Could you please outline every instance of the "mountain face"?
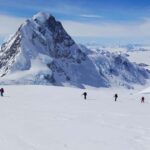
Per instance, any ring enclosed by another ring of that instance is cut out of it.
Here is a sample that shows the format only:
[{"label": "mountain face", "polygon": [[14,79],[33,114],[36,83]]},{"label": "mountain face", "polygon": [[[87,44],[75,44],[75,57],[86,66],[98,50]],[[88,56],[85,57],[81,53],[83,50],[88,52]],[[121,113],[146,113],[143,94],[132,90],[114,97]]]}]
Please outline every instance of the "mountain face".
[{"label": "mountain face", "polygon": [[83,46],[77,45],[71,37],[67,33],[60,22],[55,20],[54,16],[44,13],[38,13],[38,14],[27,20],[20,26],[18,30],[10,39],[10,40],[2,45],[0,53],[0,84],[42,84],[65,85],[70,85],[80,87],[84,87],[85,85],[97,87],[108,87],[117,84],[125,86],[129,86],[134,83],[139,84],[145,84],[147,78],[149,78],[149,73],[144,69],[128,61],[128,59],[124,56],[107,52],[101,51],[99,52],[90,50]]}]

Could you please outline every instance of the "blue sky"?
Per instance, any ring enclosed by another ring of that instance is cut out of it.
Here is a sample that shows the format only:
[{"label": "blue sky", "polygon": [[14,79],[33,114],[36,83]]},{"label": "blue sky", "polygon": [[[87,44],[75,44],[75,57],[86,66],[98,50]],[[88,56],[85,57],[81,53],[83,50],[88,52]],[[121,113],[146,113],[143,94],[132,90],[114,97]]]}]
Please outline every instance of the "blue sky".
[{"label": "blue sky", "polygon": [[0,0],[0,40],[1,42],[8,38],[10,34],[14,33],[20,24],[27,18],[29,18],[36,13],[40,11],[44,11],[52,13],[58,20],[61,20],[65,28],[74,38],[80,42],[95,41],[93,40],[103,43],[150,43],[150,0],[31,0],[12,0],[14,1],[8,0]]}]

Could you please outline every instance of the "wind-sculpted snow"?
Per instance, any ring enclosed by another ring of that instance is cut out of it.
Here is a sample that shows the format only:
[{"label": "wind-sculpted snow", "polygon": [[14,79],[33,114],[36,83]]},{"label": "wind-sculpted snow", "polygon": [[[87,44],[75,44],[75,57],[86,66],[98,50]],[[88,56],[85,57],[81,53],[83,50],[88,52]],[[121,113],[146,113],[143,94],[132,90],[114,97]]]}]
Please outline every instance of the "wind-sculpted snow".
[{"label": "wind-sculpted snow", "polygon": [[129,87],[132,83],[141,84],[145,84],[146,80],[149,76],[148,72],[144,69],[128,61],[128,59],[124,56],[102,51],[99,52],[88,49],[85,46],[77,45],[74,41],[67,33],[60,22],[55,20],[54,16],[44,13],[38,13],[32,18],[25,21],[11,39],[7,42],[3,44],[0,53],[0,75],[1,77],[0,82],[4,84],[44,84],[63,85],[61,86],[67,85],[78,86],[76,87],[84,88],[85,85],[97,87],[108,87],[114,85],[121,85]]}]

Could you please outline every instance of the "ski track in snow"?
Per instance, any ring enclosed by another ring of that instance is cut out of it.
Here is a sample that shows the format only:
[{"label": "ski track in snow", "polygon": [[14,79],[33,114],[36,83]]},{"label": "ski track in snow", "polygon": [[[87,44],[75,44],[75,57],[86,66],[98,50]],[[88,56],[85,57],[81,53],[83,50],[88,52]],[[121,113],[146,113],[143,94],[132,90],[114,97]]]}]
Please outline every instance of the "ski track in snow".
[{"label": "ski track in snow", "polygon": [[[140,101],[141,94],[137,94],[137,91],[122,89],[107,89],[102,88],[98,89],[87,89],[88,99],[84,100],[81,94],[86,90],[65,87],[41,86],[4,86],[6,92],[4,97],[0,97],[0,149],[5,150],[47,150],[51,149],[56,150],[101,150],[150,150],[150,110],[149,95],[145,95],[146,99],[146,103],[141,105]],[[114,98],[113,96],[116,91],[119,96],[118,102],[114,102]]]}]

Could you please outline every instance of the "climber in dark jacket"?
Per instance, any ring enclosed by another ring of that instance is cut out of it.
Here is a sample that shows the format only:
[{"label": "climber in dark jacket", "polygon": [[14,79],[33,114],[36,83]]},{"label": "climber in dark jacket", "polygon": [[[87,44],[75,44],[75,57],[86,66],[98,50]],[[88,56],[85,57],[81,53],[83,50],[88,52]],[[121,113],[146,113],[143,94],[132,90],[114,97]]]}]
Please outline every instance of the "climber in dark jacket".
[{"label": "climber in dark jacket", "polygon": [[119,94],[115,94],[114,96],[116,102],[117,101],[118,95]]},{"label": "climber in dark jacket", "polygon": [[1,96],[3,96],[4,90],[2,87],[0,90]]},{"label": "climber in dark jacket", "polygon": [[81,95],[85,95],[84,96],[85,101],[87,98],[87,93],[85,92]]},{"label": "climber in dark jacket", "polygon": [[145,99],[144,97],[141,97],[141,103],[144,103]]}]

